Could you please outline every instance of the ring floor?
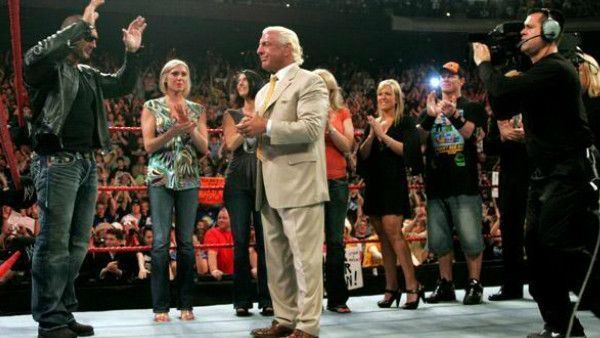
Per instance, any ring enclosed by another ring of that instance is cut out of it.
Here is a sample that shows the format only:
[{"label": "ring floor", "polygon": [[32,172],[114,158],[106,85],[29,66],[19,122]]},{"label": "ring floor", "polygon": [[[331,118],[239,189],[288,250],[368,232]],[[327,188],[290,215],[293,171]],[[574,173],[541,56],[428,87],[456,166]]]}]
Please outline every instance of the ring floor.
[{"label": "ring floor", "polygon": [[[382,296],[352,297],[348,303],[353,312],[349,314],[340,314],[324,311],[321,321],[321,338],[373,337],[426,337],[430,338],[453,337],[524,337],[531,332],[539,331],[543,325],[535,303],[527,294],[524,300],[497,302],[486,301],[483,305],[465,306],[460,302],[437,304],[423,304],[415,311],[396,309],[380,309],[375,304]],[[177,319],[178,311],[171,310],[171,322],[158,324],[153,322],[151,310],[127,310],[92,312],[80,312],[75,314],[77,321],[94,325],[96,338],[107,337],[171,337],[216,338],[234,337],[248,338],[250,329],[270,325],[271,318],[260,316],[256,307],[251,317],[236,317],[231,305],[195,307],[196,320],[189,322],[183,322]],[[37,333],[36,324],[29,315],[0,317],[0,337],[5,338],[35,337]],[[600,321],[590,312],[584,311],[577,314],[586,330],[586,337],[600,337]],[[485,297],[497,291],[498,287],[487,287],[485,291]],[[459,301],[464,294],[464,290],[456,290]]]}]

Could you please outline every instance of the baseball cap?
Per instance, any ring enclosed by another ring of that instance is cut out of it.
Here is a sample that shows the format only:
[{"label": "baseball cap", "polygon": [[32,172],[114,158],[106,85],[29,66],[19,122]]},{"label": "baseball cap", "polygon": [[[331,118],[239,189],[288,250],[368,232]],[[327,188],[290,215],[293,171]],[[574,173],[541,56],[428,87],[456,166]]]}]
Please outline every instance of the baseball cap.
[{"label": "baseball cap", "polygon": [[451,61],[444,64],[441,69],[441,74],[448,73],[462,77],[464,76],[463,70],[462,69],[458,63],[453,61]]}]

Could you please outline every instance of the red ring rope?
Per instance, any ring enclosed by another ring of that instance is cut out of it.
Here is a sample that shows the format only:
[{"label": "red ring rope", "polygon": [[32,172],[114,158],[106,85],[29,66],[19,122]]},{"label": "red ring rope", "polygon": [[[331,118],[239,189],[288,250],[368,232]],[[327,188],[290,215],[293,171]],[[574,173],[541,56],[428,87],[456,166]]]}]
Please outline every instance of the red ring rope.
[{"label": "red ring rope", "polygon": [[14,76],[14,84],[16,96],[18,120],[19,127],[23,128],[25,124],[23,116],[23,112],[25,105],[28,100],[26,91],[24,86],[22,61],[23,59],[21,44],[20,4],[20,0],[8,0],[8,6],[10,22],[11,40],[13,64]]},{"label": "red ring rope", "polygon": [[[91,253],[120,252],[146,252],[151,250],[153,246],[147,245],[143,246],[130,246],[108,247],[92,247],[87,250]],[[233,248],[234,244],[232,243],[225,243],[221,244],[206,244],[194,245],[194,248],[198,250],[208,249],[212,249]],[[380,239],[357,239],[351,240],[344,241],[345,245],[350,244],[373,243],[379,243]],[[426,238],[412,236],[408,236],[404,239],[409,242],[422,242],[426,241]],[[484,239],[489,239],[500,238],[500,236],[493,236],[489,234],[483,235]],[[177,247],[174,246],[169,248],[174,251]],[[250,246],[254,246],[256,243],[250,243]]]},{"label": "red ring rope", "polygon": [[4,277],[4,276],[14,265],[18,260],[21,255],[21,251],[17,251],[8,259],[3,263],[0,266],[0,278]]}]

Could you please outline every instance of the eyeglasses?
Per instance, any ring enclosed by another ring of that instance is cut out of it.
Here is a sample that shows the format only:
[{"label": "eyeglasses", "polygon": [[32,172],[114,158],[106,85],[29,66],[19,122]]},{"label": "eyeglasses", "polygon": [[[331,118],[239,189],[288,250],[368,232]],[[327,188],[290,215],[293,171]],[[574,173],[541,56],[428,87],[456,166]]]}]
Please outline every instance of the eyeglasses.
[{"label": "eyeglasses", "polygon": [[90,35],[88,35],[83,38],[84,41],[85,39],[85,41],[90,43],[93,42],[97,42],[98,40],[98,38],[94,36]]}]

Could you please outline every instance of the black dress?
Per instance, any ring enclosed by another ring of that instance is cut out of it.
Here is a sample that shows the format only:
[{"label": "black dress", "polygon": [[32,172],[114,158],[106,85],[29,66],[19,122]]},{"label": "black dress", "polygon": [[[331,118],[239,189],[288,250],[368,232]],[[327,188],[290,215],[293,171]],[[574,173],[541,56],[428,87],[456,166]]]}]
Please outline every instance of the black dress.
[{"label": "black dress", "polygon": [[[397,215],[409,216],[411,212],[409,200],[409,192],[407,180],[407,167],[411,168],[414,173],[422,169],[422,159],[420,152],[418,135],[414,121],[410,116],[405,116],[397,123],[391,125],[386,134],[395,140],[404,143],[404,156],[398,155],[378,139],[374,138],[369,156],[365,159],[359,158],[359,173],[364,178],[366,185],[365,192],[364,213],[370,216]],[[367,127],[365,135],[369,134],[371,127]]]}]

